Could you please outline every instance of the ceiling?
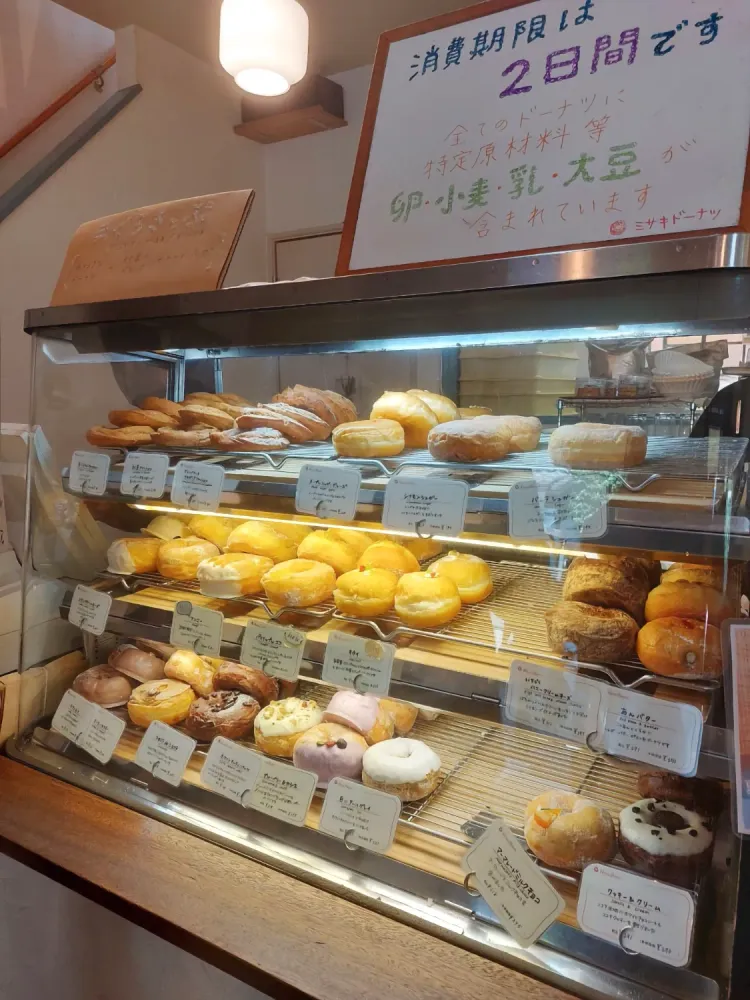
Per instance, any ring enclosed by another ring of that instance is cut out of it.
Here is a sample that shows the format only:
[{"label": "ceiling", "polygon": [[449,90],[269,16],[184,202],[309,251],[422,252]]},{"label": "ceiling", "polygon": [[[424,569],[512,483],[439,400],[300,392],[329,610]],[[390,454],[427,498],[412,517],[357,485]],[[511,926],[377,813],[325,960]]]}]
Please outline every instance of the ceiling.
[{"label": "ceiling", "polygon": [[[378,37],[383,31],[466,5],[469,0],[300,0],[310,16],[311,32],[311,69],[324,74],[336,73],[373,62]],[[58,0],[61,5],[113,29],[135,23],[211,63],[218,64],[218,27],[220,0]]]}]

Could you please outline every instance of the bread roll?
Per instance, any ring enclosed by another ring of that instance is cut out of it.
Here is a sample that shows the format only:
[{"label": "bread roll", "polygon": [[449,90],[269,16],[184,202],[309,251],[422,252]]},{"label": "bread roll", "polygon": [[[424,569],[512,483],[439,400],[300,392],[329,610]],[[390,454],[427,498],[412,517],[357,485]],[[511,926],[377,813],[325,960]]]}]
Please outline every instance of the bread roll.
[{"label": "bread roll", "polygon": [[637,641],[637,654],[642,664],[648,669],[660,675],[688,679],[719,678],[722,674],[721,638],[719,629],[694,619],[670,617],[651,621],[640,630]]},{"label": "bread roll", "polygon": [[512,432],[508,425],[492,422],[494,418],[483,418],[463,421],[454,421],[440,425],[430,432],[428,439],[428,446],[431,456],[440,461],[467,463],[496,461],[506,457],[511,450]]},{"label": "bread roll", "polygon": [[661,583],[675,583],[680,581],[694,583],[698,583],[722,592],[724,591],[724,573],[722,567],[698,564],[675,563],[665,571],[661,577]]},{"label": "bread roll", "polygon": [[645,460],[647,448],[647,436],[641,428],[635,427],[587,423],[559,427],[552,433],[549,443],[549,457],[555,465],[573,469],[611,470],[640,466]]},{"label": "bread roll", "polygon": [[682,581],[671,583],[663,583],[649,593],[645,608],[646,621],[672,617],[692,618],[718,627],[727,618],[732,617],[732,605],[724,594],[719,591],[701,584]]},{"label": "bread roll", "polygon": [[638,633],[638,624],[630,615],[618,609],[596,607],[576,601],[561,601],[545,613],[549,646],[552,651],[562,657],[590,663],[615,663],[631,657],[634,652]]},{"label": "bread roll", "polygon": [[648,594],[649,584],[645,569],[638,561],[626,557],[595,560],[578,557],[572,561],[567,571],[563,587],[563,599],[606,608],[615,608],[625,611],[640,624],[644,619],[644,607]]},{"label": "bread roll", "polygon": [[510,452],[530,452],[538,449],[542,431],[541,421],[537,417],[514,416],[481,416],[476,418],[477,423],[490,424],[494,422],[507,428],[511,432],[510,447]]}]

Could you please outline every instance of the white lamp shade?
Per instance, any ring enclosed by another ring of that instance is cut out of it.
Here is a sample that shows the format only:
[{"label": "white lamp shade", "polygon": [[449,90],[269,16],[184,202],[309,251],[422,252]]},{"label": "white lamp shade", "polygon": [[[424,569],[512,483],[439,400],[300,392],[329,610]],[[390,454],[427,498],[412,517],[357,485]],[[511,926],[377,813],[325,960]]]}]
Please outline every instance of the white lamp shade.
[{"label": "white lamp shade", "polygon": [[239,86],[248,92],[264,96],[277,96],[285,93],[306,75],[308,59],[309,24],[307,12],[296,0],[223,0],[220,24],[220,61],[225,70],[232,75]]}]

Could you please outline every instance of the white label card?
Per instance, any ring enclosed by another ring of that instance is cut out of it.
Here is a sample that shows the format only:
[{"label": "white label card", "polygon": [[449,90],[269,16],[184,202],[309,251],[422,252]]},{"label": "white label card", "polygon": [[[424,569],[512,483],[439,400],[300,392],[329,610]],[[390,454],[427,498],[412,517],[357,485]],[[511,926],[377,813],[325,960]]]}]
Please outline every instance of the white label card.
[{"label": "white label card", "polygon": [[251,619],[245,628],[240,655],[240,662],[248,666],[257,667],[270,676],[283,680],[294,681],[298,679],[306,641],[305,633],[299,630],[269,622],[257,622]]},{"label": "white label card", "polygon": [[248,803],[242,801],[252,789],[258,776],[263,759],[260,754],[245,748],[222,737],[217,737],[211,745],[201,772],[201,781],[206,787],[219,794],[243,805]]},{"label": "white label card", "polygon": [[702,741],[703,721],[701,713],[695,706],[668,702],[634,692],[608,687],[595,744],[614,756],[623,757],[690,777],[696,775]]},{"label": "white label card", "polygon": [[393,644],[353,636],[340,632],[331,632],[328,637],[321,680],[327,683],[356,690],[360,693],[371,693],[377,695],[388,695],[396,648]]},{"label": "white label card", "polygon": [[516,483],[509,492],[509,533],[512,538],[571,540],[585,538],[602,538],[607,532],[607,492],[600,479],[589,473],[587,477],[575,478],[570,475],[546,477]]},{"label": "white label card", "polygon": [[588,736],[596,733],[603,692],[600,684],[581,677],[573,671],[549,668],[517,660],[512,662],[509,682],[506,691],[505,717],[511,721],[554,736],[579,743],[585,743]]},{"label": "white label card", "polygon": [[135,763],[155,777],[176,787],[180,785],[182,778],[197,744],[192,738],[161,722],[155,721],[150,724],[142,739],[135,756]]},{"label": "white label card", "polygon": [[531,947],[565,909],[564,899],[559,895],[502,821],[495,821],[477,843],[467,853],[464,860],[464,869],[472,874],[476,887],[505,930],[523,947]]},{"label": "white label card", "polygon": [[124,462],[120,490],[122,494],[128,496],[159,499],[165,492],[167,476],[169,468],[169,457],[164,454],[153,454],[138,452],[129,452]]},{"label": "white label card", "polygon": [[350,521],[355,520],[358,498],[361,485],[361,474],[358,468],[338,463],[323,464],[309,463],[302,466],[299,473],[295,500],[296,512],[326,518],[334,518]]},{"label": "white label card", "polygon": [[107,763],[111,758],[126,727],[125,721],[106,710],[97,706],[88,728],[84,734],[78,741],[78,745],[101,763]]},{"label": "white label card", "polygon": [[171,492],[171,500],[175,505],[192,510],[205,511],[214,511],[218,509],[224,485],[224,469],[220,466],[203,462],[180,461],[175,468]]},{"label": "white label card", "polygon": [[695,902],[689,891],[657,882],[626,870],[594,863],[583,871],[577,909],[578,923],[585,932],[601,939],[675,967],[684,967],[690,962],[695,914]]},{"label": "white label card", "polygon": [[53,730],[59,733],[67,739],[77,744],[87,731],[97,707],[70,688],[63,696],[54,715],[51,726]]},{"label": "white label card", "polygon": [[307,814],[317,783],[317,777],[314,773],[306,771],[266,758],[261,758],[259,772],[250,796],[245,801],[245,806],[259,811],[275,818],[299,827],[304,826]]},{"label": "white label card", "polygon": [[106,627],[112,603],[112,599],[110,595],[79,584],[75,590],[72,599],[68,618],[70,623],[84,631],[89,632],[96,636],[102,635]]},{"label": "white label card", "polygon": [[220,612],[193,604],[189,601],[177,601],[174,610],[170,635],[170,644],[189,649],[200,655],[209,656],[220,656],[224,617]]},{"label": "white label card", "polygon": [[386,489],[382,523],[385,527],[431,535],[455,536],[463,531],[470,486],[466,482],[435,477],[397,477],[390,480]]},{"label": "white label card", "polygon": [[110,467],[110,456],[102,453],[93,453],[82,451],[75,451],[72,457],[69,478],[69,487],[73,492],[96,496],[102,496],[106,491]]},{"label": "white label card", "polygon": [[324,833],[376,853],[385,854],[392,845],[401,809],[401,800],[396,796],[387,794],[346,779],[335,777],[329,784],[321,813],[319,827]]}]

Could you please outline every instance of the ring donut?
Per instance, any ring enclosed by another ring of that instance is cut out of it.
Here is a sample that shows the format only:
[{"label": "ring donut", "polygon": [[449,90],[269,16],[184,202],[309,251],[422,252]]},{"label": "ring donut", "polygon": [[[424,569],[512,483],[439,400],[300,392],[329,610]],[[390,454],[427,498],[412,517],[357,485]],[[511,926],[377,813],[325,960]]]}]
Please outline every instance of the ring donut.
[{"label": "ring donut", "polygon": [[404,802],[416,801],[425,798],[434,791],[440,780],[441,761],[439,756],[423,742],[407,738],[396,738],[372,745],[365,753],[362,760],[364,784],[384,792],[396,795]]},{"label": "ring donut", "polygon": [[96,426],[89,429],[86,433],[86,439],[92,446],[107,448],[136,448],[151,443],[155,432],[148,427],[136,426],[117,428],[102,426]]},{"label": "ring donut", "polygon": [[150,428],[154,430],[164,427],[176,427],[180,424],[176,418],[159,411],[133,408],[128,410],[113,410],[108,415],[109,422],[118,427],[126,427],[137,426]]}]

